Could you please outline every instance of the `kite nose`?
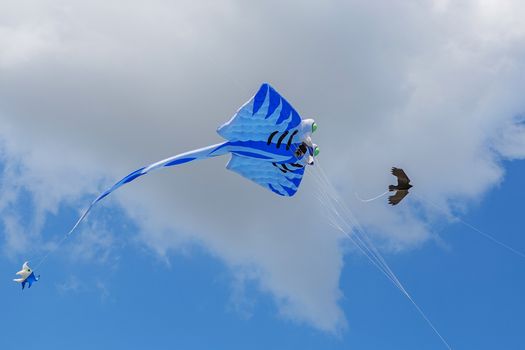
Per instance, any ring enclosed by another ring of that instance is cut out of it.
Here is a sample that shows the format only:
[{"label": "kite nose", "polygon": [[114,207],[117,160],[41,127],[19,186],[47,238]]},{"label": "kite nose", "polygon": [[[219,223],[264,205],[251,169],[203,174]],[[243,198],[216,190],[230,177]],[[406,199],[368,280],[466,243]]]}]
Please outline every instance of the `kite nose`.
[{"label": "kite nose", "polygon": [[309,155],[308,157],[307,164],[309,165],[313,165],[314,163],[314,159],[313,157]]}]

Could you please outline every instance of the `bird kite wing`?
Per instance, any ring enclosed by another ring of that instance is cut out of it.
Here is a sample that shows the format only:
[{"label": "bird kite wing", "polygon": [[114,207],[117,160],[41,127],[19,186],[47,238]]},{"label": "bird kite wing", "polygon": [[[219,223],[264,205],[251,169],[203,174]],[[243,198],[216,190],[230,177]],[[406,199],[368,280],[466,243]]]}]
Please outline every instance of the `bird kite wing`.
[{"label": "bird kite wing", "polygon": [[398,204],[408,193],[410,191],[406,190],[399,190],[393,195],[388,198],[389,204],[394,205]]},{"label": "bird kite wing", "polygon": [[297,191],[301,182],[304,172],[304,167],[297,165],[278,164],[262,160],[240,156],[234,154],[227,165],[227,169],[231,170],[252,181],[282,196],[293,196]]},{"label": "bird kite wing", "polygon": [[398,181],[398,186],[405,186],[409,184],[410,180],[406,174],[403,169],[399,168],[393,167],[391,172],[392,172],[393,175],[397,177]]}]

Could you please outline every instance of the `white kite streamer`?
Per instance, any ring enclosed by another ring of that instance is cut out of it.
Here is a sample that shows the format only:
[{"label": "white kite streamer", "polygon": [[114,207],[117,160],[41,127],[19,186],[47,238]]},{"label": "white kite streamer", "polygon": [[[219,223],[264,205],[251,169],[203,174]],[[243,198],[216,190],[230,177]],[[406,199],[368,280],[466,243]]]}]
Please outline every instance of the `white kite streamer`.
[{"label": "white kite streamer", "polygon": [[388,190],[383,193],[372,198],[368,199],[362,199],[357,192],[354,192],[355,197],[362,202],[370,202],[378,199],[384,196],[390,192]]}]

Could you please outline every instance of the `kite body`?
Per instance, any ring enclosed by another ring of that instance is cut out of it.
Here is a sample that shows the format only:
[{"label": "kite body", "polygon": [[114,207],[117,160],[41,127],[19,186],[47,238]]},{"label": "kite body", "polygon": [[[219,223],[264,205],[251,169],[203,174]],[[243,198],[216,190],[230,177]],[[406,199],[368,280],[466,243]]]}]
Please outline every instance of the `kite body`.
[{"label": "kite body", "polygon": [[389,185],[389,191],[395,191],[394,195],[389,196],[389,204],[396,205],[409,193],[409,189],[413,187],[410,183],[410,180],[406,174],[403,169],[399,168],[393,167],[391,171],[392,174],[397,177],[398,185]]},{"label": "kite body", "polygon": [[40,276],[35,276],[34,271],[32,271],[28,264],[28,262],[25,262],[22,267],[22,270],[18,271],[16,274],[22,277],[15,279],[12,280],[14,281],[21,284],[22,288],[23,289],[24,289],[26,284],[28,284],[28,288],[30,288],[34,282],[36,282],[39,280]]}]

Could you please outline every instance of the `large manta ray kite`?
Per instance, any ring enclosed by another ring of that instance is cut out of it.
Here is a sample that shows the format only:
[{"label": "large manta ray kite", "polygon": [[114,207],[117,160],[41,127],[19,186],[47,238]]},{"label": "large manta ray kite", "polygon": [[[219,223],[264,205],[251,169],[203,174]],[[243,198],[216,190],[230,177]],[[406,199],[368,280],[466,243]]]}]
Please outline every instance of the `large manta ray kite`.
[{"label": "large manta ray kite", "polygon": [[95,199],[68,234],[71,234],[89,212],[93,206],[118,188],[156,169],[187,163],[196,160],[220,156],[229,152],[233,156],[225,167],[282,196],[293,196],[301,183],[306,165],[313,165],[315,156],[319,155],[319,147],[312,143],[311,135],[318,128],[313,119],[302,119],[298,112],[273,88],[265,82],[259,89],[255,95],[239,109],[231,119],[217,129],[217,133],[228,141],[214,145],[179,154],[136,170],[112,186]]},{"label": "large manta ray kite", "polygon": [[[84,212],[69,232],[65,235],[64,239],[73,233],[95,204],[122,186],[156,169],[178,165],[201,159],[209,158],[231,153],[232,157],[228,163],[227,168],[281,196],[293,196],[299,188],[305,169],[305,165],[313,165],[314,157],[318,155],[319,147],[311,142],[311,135],[318,127],[312,119],[303,120],[297,112],[274,88],[265,83],[251,99],[241,107],[231,119],[216,130],[227,141],[170,157],[134,171],[116,183],[96,198]],[[47,257],[47,254],[37,266]]]},{"label": "large manta ray kite", "polygon": [[170,157],[134,171],[115,184],[94,200],[79,221],[88,213],[92,206],[120,187],[158,168],[175,166],[196,160],[209,158],[231,153],[232,157],[227,165],[227,169],[231,170],[282,196],[293,196],[297,191],[302,179],[305,165],[313,165],[314,156],[318,155],[319,147],[311,142],[311,134],[318,128],[313,119],[303,120],[293,107],[270,85],[265,83],[260,88],[258,92],[244,105],[237,112],[231,119],[217,129],[218,134],[228,141]]}]

